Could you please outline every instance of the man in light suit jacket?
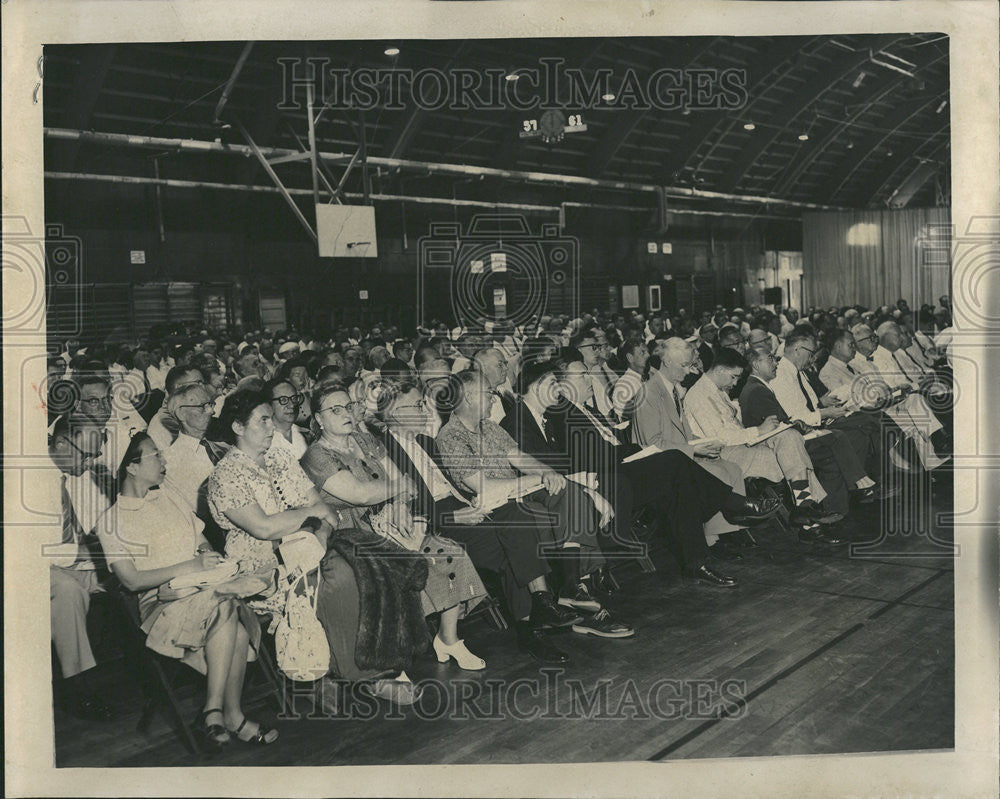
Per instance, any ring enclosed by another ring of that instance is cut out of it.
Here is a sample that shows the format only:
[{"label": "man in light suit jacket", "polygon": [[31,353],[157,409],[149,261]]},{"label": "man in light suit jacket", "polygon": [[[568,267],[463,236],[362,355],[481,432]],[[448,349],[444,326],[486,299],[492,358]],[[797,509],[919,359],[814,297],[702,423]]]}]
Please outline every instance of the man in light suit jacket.
[{"label": "man in light suit jacket", "polygon": [[[642,447],[655,446],[661,449],[677,449],[697,460],[698,464],[730,486],[735,493],[746,496],[741,467],[718,457],[722,447],[718,442],[693,446],[687,442],[694,438],[682,415],[681,381],[689,374],[695,373],[694,366],[696,359],[694,347],[679,336],[656,341],[654,352],[660,359],[660,367],[652,371],[638,398],[632,427],[634,442]],[[705,532],[711,546],[719,535],[740,529],[719,513],[705,524]]]}]

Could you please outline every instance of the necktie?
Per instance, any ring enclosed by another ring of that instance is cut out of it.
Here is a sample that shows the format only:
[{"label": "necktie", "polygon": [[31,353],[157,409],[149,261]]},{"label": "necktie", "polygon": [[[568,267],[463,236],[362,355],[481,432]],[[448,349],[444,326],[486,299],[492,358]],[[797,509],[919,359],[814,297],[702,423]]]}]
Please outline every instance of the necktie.
[{"label": "necktie", "polygon": [[62,474],[61,480],[62,522],[62,543],[66,544],[75,542],[80,543],[84,537],[84,532],[76,514],[67,486],[66,474]]},{"label": "necktie", "polygon": [[198,442],[205,450],[213,467],[216,465],[221,458],[223,453],[219,451],[217,447],[211,442],[203,438]]},{"label": "necktie", "polygon": [[892,357],[899,367],[904,377],[908,380],[913,380],[906,371],[897,355],[897,351],[892,353]]},{"label": "necktie", "polygon": [[815,408],[803,381],[802,372],[797,372],[800,389],[805,399],[807,407],[810,412],[814,412]]},{"label": "necktie", "polygon": [[682,414],[680,396],[675,385],[672,390],[675,405],[678,417],[681,417]]},{"label": "necktie", "polygon": [[857,373],[855,371],[849,364],[845,363],[845,366],[849,373],[853,375]]}]

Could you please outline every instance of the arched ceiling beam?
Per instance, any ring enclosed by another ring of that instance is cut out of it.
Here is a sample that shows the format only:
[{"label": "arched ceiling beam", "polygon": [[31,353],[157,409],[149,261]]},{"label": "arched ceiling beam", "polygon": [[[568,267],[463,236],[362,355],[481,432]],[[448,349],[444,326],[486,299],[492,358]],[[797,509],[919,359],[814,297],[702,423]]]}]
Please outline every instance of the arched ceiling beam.
[{"label": "arched ceiling beam", "polygon": [[[921,103],[917,108],[907,105],[899,107],[886,119],[879,124],[879,129],[871,132],[851,150],[843,156],[819,195],[832,202],[851,180],[858,168],[874,155],[879,148],[899,130],[931,104],[940,103],[940,97]],[[926,142],[925,138],[915,139],[922,143]]]},{"label": "arched ceiling beam", "polygon": [[[936,161],[927,155],[921,155],[921,151],[936,154],[941,148],[951,145],[947,138],[935,145],[931,143],[940,140],[940,134],[949,127],[949,121],[945,120],[930,138],[924,139],[915,138],[898,148],[897,158],[888,159],[872,180],[868,182],[863,193],[859,192],[857,199],[870,205],[878,201],[894,182],[899,172],[910,165],[913,158],[919,158],[921,163]],[[909,177],[897,186],[897,195],[902,189]],[[917,168],[910,168],[907,174],[911,175],[919,170],[919,163]],[[931,174],[936,170],[937,166],[934,162]],[[914,192],[923,186],[922,182]]]},{"label": "arched ceiling beam", "polygon": [[[513,168],[523,147],[523,140],[520,139],[519,132],[521,128],[520,121],[536,112],[515,110],[503,114],[503,128],[506,132],[502,134],[503,138],[491,164],[491,168],[508,170]],[[601,38],[593,49],[580,64],[581,69],[598,57],[607,40]]]},{"label": "arched ceiling beam", "polygon": [[782,107],[780,111],[763,126],[757,126],[762,135],[755,136],[749,145],[743,149],[736,161],[726,170],[727,174],[719,185],[720,191],[732,191],[744,178],[770,146],[784,135],[791,124],[811,106],[821,95],[865,65],[869,63],[869,51],[882,49],[905,37],[889,35],[876,37],[869,46],[855,52],[847,52],[840,55],[830,64],[824,67],[798,90],[792,100]]},{"label": "arched ceiling beam", "polygon": [[[716,142],[731,128],[734,112],[726,110],[693,113],[687,118],[691,121],[687,130],[678,143],[665,158],[660,179],[663,183],[673,183],[682,173],[685,166],[697,153],[716,127],[728,121],[730,125],[716,137]],[[748,61],[747,71],[751,82],[747,89],[751,99],[747,108],[739,111],[743,115],[748,108],[752,108],[762,89],[779,78],[794,65],[785,66],[786,62],[809,46],[826,37],[814,37],[803,41],[802,37],[778,37],[772,47],[760,50]]]},{"label": "arched ceiling beam", "polygon": [[[600,140],[596,143],[588,157],[585,172],[590,177],[602,177],[620,149],[642,120],[650,113],[651,109],[624,109],[620,111],[609,109],[609,113],[614,114],[613,120]],[[692,63],[708,53],[722,40],[722,36],[711,39],[706,45],[696,50],[693,42],[686,40],[680,49],[671,53],[671,67],[679,69],[690,67]]]},{"label": "arched ceiling beam", "polygon": [[[389,132],[386,145],[383,153],[386,157],[395,158],[403,158],[408,151],[414,138],[420,131],[427,119],[431,116],[431,112],[417,105],[411,95],[410,100],[413,105],[409,112],[405,114]],[[469,40],[462,40],[443,69],[449,69],[469,50]]]},{"label": "arched ceiling beam", "polygon": [[[898,89],[910,79],[905,77],[891,79],[888,83],[874,84],[869,92],[850,105],[857,106],[857,110],[839,123],[811,148],[803,148],[795,164],[787,171],[772,191],[775,196],[785,196],[817,158],[839,139],[845,133],[849,131],[852,125],[858,122],[868,113],[870,105],[880,102]],[[946,53],[940,53],[934,58],[919,68],[925,70],[948,56]]]}]

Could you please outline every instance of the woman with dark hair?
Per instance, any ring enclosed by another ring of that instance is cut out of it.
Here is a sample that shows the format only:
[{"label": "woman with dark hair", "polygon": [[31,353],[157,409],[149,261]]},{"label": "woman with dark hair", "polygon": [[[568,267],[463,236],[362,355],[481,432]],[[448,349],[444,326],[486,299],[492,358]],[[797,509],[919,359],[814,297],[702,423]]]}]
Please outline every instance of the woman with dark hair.
[{"label": "woman with dark hair", "polygon": [[297,460],[305,453],[310,440],[295,422],[306,399],[304,395],[289,378],[280,376],[264,384],[263,393],[270,400],[275,431],[271,445],[273,447],[281,447],[289,449]]},{"label": "woman with dark hair", "polygon": [[163,655],[181,660],[207,677],[206,697],[196,728],[204,744],[213,749],[228,743],[233,735],[245,743],[273,744],[279,733],[247,719],[240,707],[245,671],[251,648],[259,645],[260,630],[256,619],[234,595],[264,587],[265,582],[246,578],[227,584],[176,589],[170,586],[171,580],[219,568],[222,558],[202,535],[203,525],[187,504],[169,488],[161,487],[165,472],[164,460],[154,441],[143,431],[133,436],[119,468],[119,498],[98,524],[98,535],[110,568],[126,589],[138,593],[141,623],[148,647]]},{"label": "woman with dark hair", "polygon": [[[414,654],[426,645],[428,635],[420,610],[418,594],[427,576],[407,563],[384,558],[380,540],[352,535],[350,530],[341,530],[333,542],[330,531],[340,520],[326,504],[289,449],[271,447],[275,431],[271,401],[262,393],[236,391],[226,399],[221,422],[233,447],[216,466],[208,481],[208,501],[213,517],[226,532],[226,555],[240,562],[242,571],[277,572],[279,589],[285,585],[285,567],[279,563],[275,552],[282,537],[303,529],[308,519],[321,520],[314,534],[327,552],[319,566],[322,578],[317,599],[317,615],[327,634],[333,670],[342,678],[353,680],[374,678],[409,667]],[[401,704],[413,703],[419,694],[404,675],[398,680],[378,679],[373,693]],[[250,604],[252,608],[278,618],[284,613],[286,592],[279,590]]]},{"label": "woman with dark hair", "polygon": [[421,558],[427,562],[427,583],[420,596],[425,615],[440,613],[440,629],[433,642],[435,651],[442,663],[453,657],[462,669],[477,670],[485,668],[485,661],[471,653],[457,635],[457,621],[486,596],[486,591],[472,563],[460,545],[427,532],[427,520],[413,517],[410,503],[415,495],[414,481],[400,473],[388,457],[384,445],[369,432],[358,428],[349,410],[350,397],[344,384],[330,383],[318,388],[312,395],[318,439],[310,446],[300,464],[338,515],[337,527],[359,528],[380,534],[398,548],[398,555]]}]

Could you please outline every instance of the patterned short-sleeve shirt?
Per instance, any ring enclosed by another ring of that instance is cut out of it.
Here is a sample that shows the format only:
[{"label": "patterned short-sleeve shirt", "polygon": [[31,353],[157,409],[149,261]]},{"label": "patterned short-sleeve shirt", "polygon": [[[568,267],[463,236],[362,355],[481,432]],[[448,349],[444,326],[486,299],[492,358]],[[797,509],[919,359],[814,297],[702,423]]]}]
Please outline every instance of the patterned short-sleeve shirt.
[{"label": "patterned short-sleeve shirt", "polygon": [[263,468],[238,447],[233,447],[217,464],[208,480],[208,501],[213,518],[226,532],[226,554],[252,569],[277,565],[272,542],[256,538],[229,520],[225,512],[257,504],[265,514],[271,515],[290,509],[302,507],[308,504],[313,485],[289,449],[279,448],[269,450],[263,455]]},{"label": "patterned short-sleeve shirt", "polygon": [[490,479],[503,479],[516,478],[518,474],[509,463],[508,454],[519,447],[513,438],[496,423],[488,419],[481,421],[478,430],[471,430],[457,418],[453,417],[441,429],[436,438],[437,446],[447,472],[455,483],[462,484],[469,475],[478,474]]}]

